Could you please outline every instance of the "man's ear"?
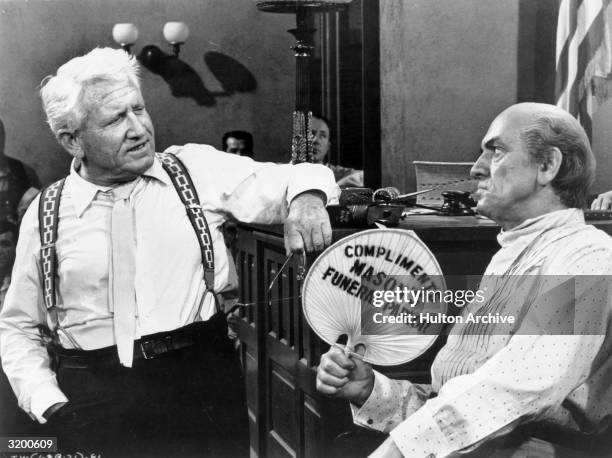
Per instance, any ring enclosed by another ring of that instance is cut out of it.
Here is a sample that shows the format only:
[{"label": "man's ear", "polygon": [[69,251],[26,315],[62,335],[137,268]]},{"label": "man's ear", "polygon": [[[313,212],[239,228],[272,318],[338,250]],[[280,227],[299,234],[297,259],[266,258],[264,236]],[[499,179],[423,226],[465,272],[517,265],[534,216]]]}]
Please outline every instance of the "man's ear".
[{"label": "man's ear", "polygon": [[61,129],[57,134],[57,138],[59,142],[66,151],[74,157],[78,159],[83,159],[84,155],[84,152],[82,148],[81,143],[76,132],[77,131],[71,131],[67,129]]},{"label": "man's ear", "polygon": [[541,186],[545,186],[551,183],[557,175],[562,164],[563,156],[558,147],[551,147],[538,165],[537,181]]}]

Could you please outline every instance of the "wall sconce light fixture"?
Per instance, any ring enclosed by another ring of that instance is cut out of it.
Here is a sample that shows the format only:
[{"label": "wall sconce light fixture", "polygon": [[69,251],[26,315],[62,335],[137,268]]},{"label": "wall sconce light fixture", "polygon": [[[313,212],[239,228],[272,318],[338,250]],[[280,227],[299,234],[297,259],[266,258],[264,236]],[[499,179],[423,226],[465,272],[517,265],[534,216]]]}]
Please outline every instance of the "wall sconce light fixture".
[{"label": "wall sconce light fixture", "polygon": [[180,51],[180,46],[185,43],[189,35],[189,28],[185,23],[181,22],[167,22],[163,28],[163,36],[173,47],[174,56],[178,56]]},{"label": "wall sconce light fixture", "polygon": [[131,46],[135,43],[138,38],[138,29],[135,24],[131,23],[118,23],[113,26],[112,33],[113,38],[117,44],[119,44],[125,51],[129,53]]}]

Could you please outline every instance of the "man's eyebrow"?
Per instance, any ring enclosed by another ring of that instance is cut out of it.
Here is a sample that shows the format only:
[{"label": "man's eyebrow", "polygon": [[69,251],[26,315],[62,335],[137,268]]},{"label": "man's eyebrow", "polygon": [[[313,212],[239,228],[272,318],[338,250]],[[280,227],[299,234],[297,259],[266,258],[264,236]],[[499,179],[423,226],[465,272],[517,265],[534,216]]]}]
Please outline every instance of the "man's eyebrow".
[{"label": "man's eyebrow", "polygon": [[109,110],[102,114],[101,119],[108,120],[114,119],[115,117],[120,116],[125,112],[125,110],[117,109],[115,110]]},{"label": "man's eyebrow", "polygon": [[500,141],[499,135],[490,139],[485,143],[484,147],[487,149],[493,149],[496,147],[503,146],[503,145]]},{"label": "man's eyebrow", "polygon": [[108,104],[101,110],[107,113],[118,113],[126,110],[125,106],[121,104],[111,105],[113,104]]}]

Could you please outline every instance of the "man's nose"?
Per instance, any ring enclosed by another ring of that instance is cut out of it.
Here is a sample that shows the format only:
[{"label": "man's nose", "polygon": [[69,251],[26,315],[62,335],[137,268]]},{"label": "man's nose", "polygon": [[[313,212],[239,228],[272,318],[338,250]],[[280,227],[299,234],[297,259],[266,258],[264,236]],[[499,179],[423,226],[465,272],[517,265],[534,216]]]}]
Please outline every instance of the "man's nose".
[{"label": "man's nose", "polygon": [[138,137],[143,136],[146,132],[146,127],[142,121],[137,115],[133,113],[129,113],[127,116],[129,125],[128,131],[128,135],[134,137]]},{"label": "man's nose", "polygon": [[482,152],[477,160],[472,167],[470,171],[470,175],[475,178],[480,179],[489,175],[489,158],[487,152]]}]

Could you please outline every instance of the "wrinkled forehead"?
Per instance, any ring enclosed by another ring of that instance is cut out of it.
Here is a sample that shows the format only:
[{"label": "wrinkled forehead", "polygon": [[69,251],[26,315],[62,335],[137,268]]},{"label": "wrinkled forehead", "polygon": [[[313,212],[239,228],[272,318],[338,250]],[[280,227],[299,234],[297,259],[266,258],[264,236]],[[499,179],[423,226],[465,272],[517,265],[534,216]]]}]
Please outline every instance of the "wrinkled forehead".
[{"label": "wrinkled forehead", "polygon": [[95,81],[84,87],[82,98],[83,104],[86,106],[90,105],[99,106],[115,102],[121,100],[125,97],[132,96],[142,97],[139,88],[127,78],[114,81]]},{"label": "wrinkled forehead", "polygon": [[493,120],[481,142],[481,148],[484,149],[486,145],[499,140],[500,141],[507,144],[513,142],[521,141],[521,133],[533,120],[533,113],[529,113],[522,110],[514,109],[511,107],[501,113]]}]

